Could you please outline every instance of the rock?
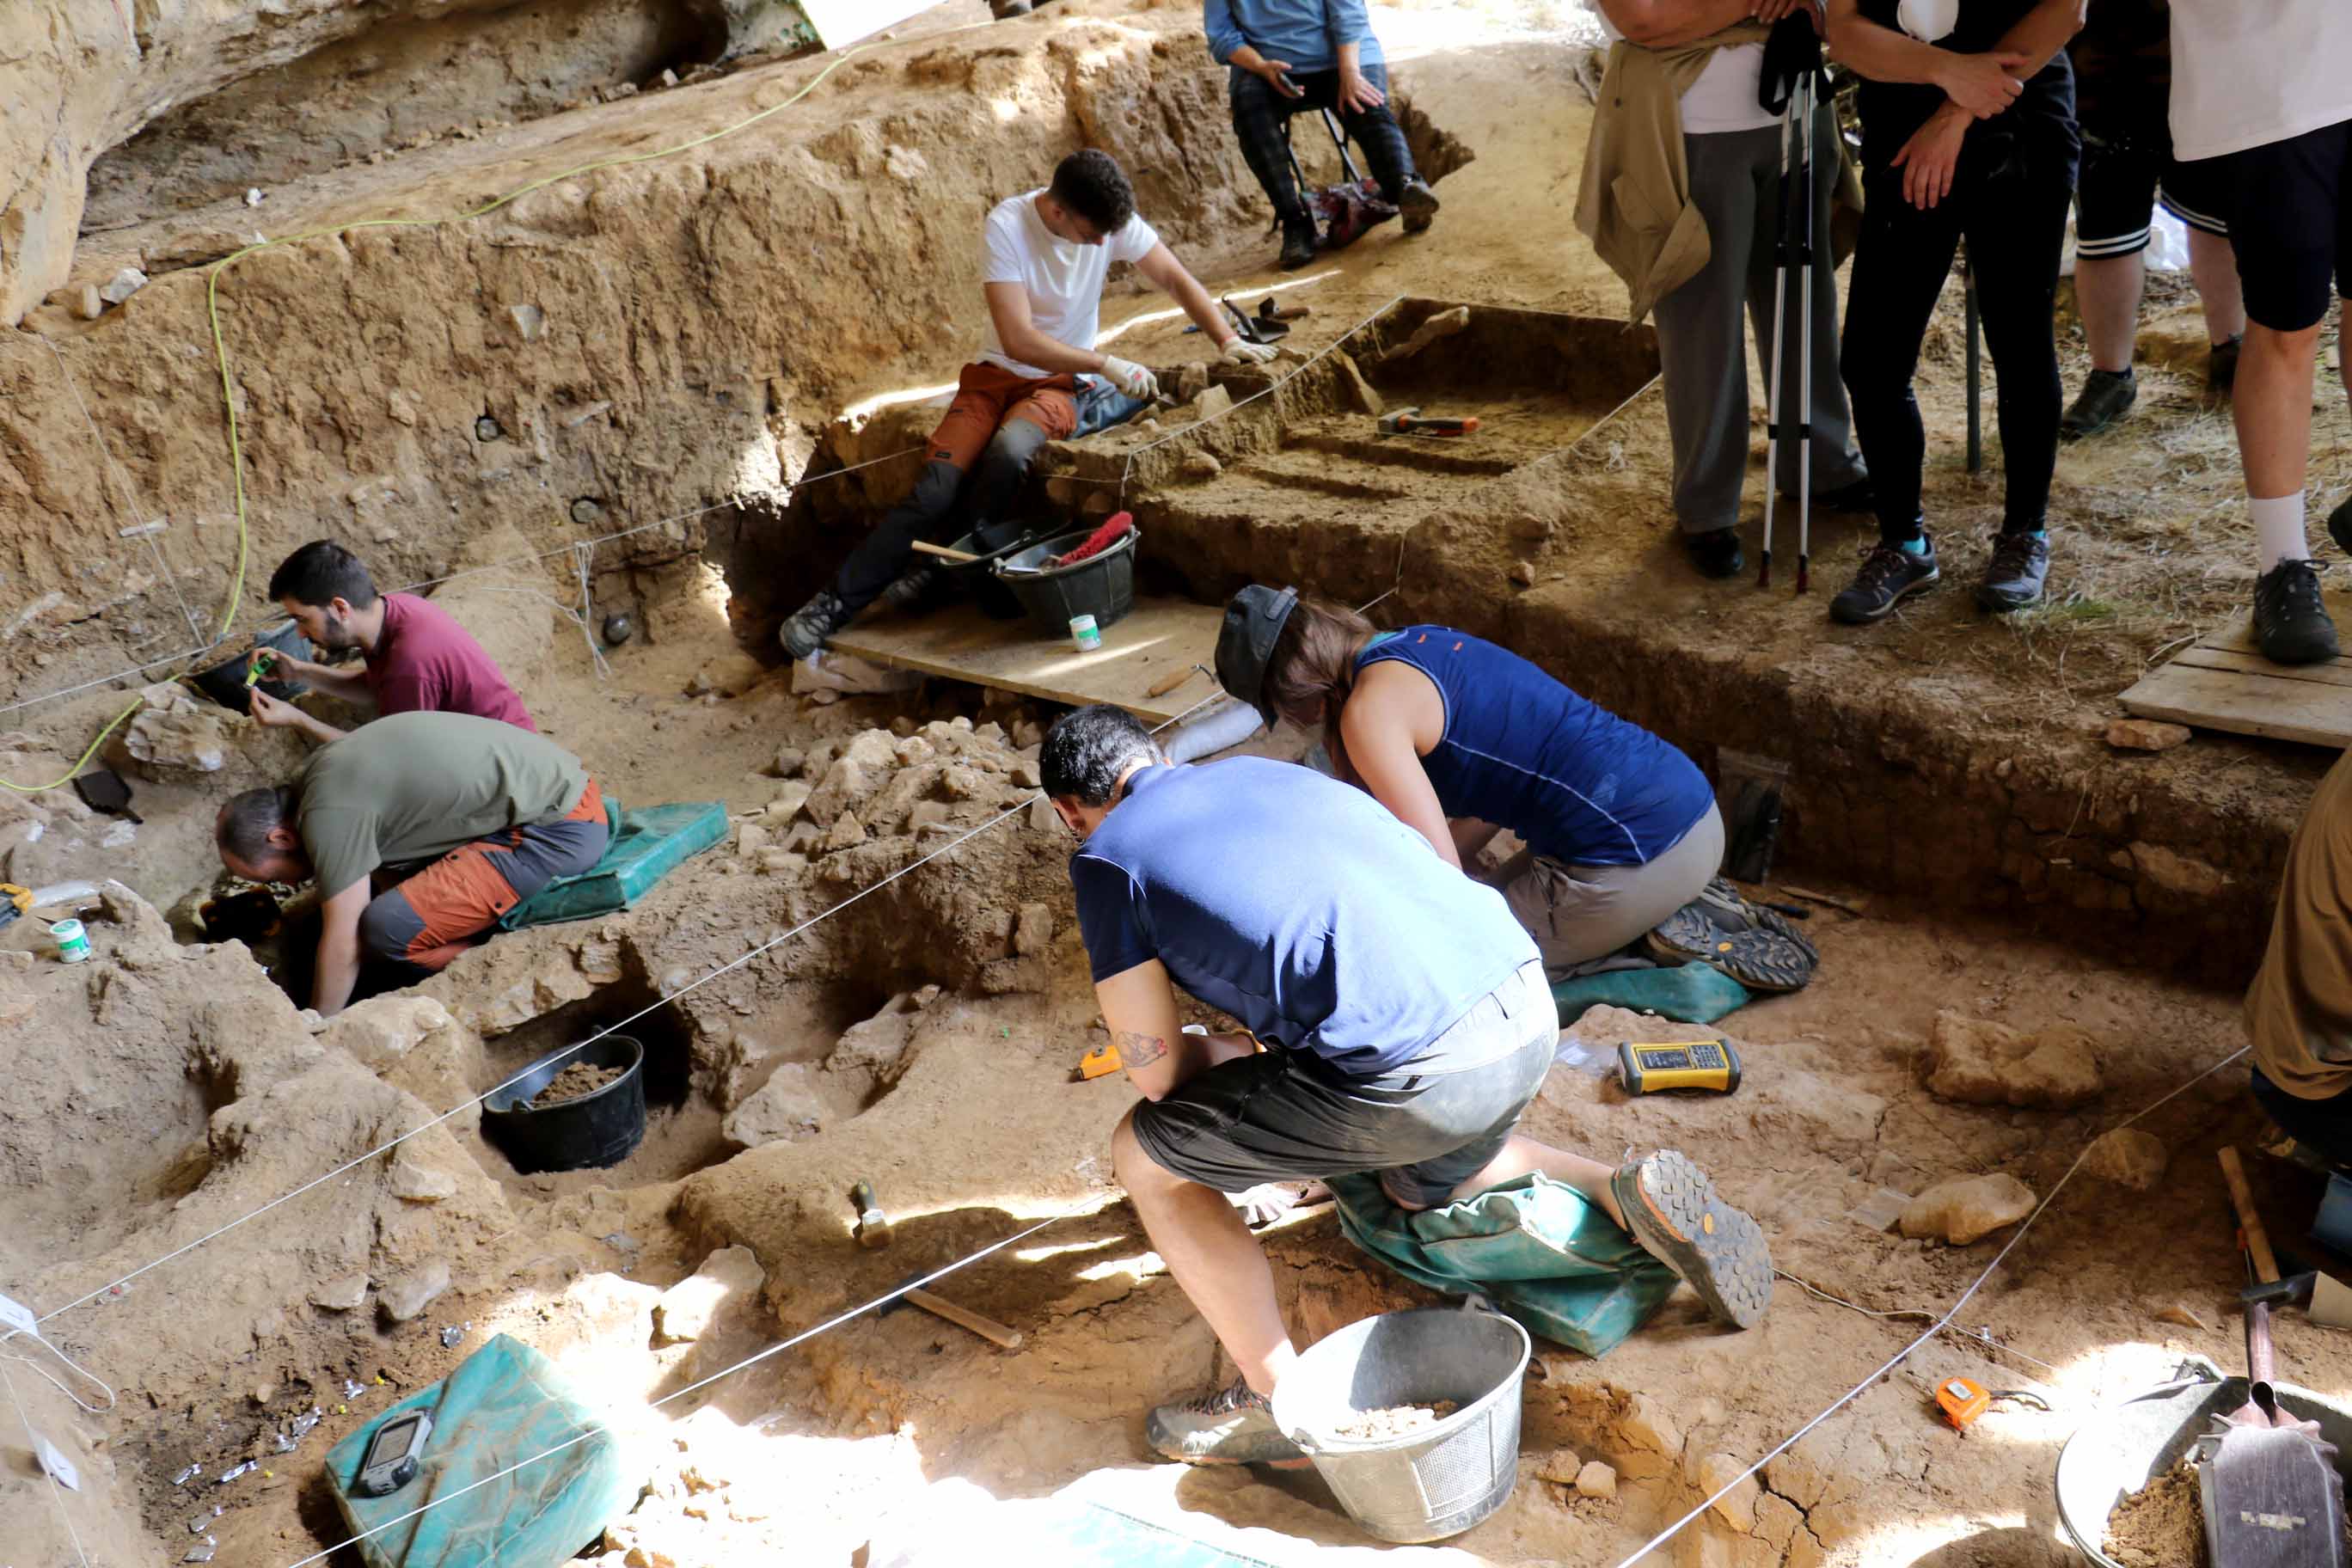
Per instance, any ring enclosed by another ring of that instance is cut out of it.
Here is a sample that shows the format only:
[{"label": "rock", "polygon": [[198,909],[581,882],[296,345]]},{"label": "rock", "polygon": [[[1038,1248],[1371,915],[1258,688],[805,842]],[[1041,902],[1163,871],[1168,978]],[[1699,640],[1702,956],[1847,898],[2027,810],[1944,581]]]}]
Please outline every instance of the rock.
[{"label": "rock", "polygon": [[1015,919],[1013,935],[1013,950],[1017,955],[1027,957],[1045,952],[1050,944],[1054,931],[1054,918],[1050,908],[1044,902],[1022,904]]},{"label": "rock", "polygon": [[1370,384],[1351,355],[1340,349],[1331,355],[1340,379],[1340,394],[1347,405],[1366,416],[1376,417],[1385,411],[1384,400]]},{"label": "rock", "polygon": [[769,847],[770,830],[758,823],[747,822],[740,825],[738,830],[738,856],[740,859],[756,862],[763,851]]},{"label": "rock", "polygon": [[378,1290],[378,1306],[385,1321],[395,1323],[413,1320],[450,1287],[450,1273],[447,1262],[436,1258],[384,1284]]},{"label": "rock", "polygon": [[2058,1026],[2031,1037],[2000,1023],[1973,1019],[1948,1008],[1937,1014],[1931,1035],[1927,1088],[1940,1098],[1968,1103],[2063,1110],[2084,1104],[2098,1096],[2103,1085],[2089,1035],[2073,1026]]},{"label": "rock", "polygon": [[2110,722],[2105,732],[2106,742],[2115,748],[2155,752],[2168,750],[2184,743],[2192,738],[2192,731],[2188,726],[2142,719],[2118,719]]},{"label": "rock", "polygon": [[765,806],[763,814],[772,830],[780,831],[794,818],[814,793],[814,786],[804,781],[789,780],[780,787]]},{"label": "rock", "polygon": [[1521,587],[1532,587],[1537,583],[1537,574],[1533,565],[1527,562],[1517,562],[1510,568],[1508,575],[1512,583]]},{"label": "rock", "polygon": [[364,1300],[370,1281],[365,1274],[352,1274],[320,1283],[312,1288],[308,1298],[311,1304],[324,1310],[347,1311],[356,1310]]},{"label": "rock", "polygon": [[394,993],[369,998],[352,1005],[329,1022],[321,1036],[327,1045],[346,1050],[373,1070],[381,1071],[401,1059],[428,1037],[451,1026],[454,1021],[441,1002],[430,997]]},{"label": "rock", "polygon": [[871,770],[885,771],[895,764],[897,746],[899,739],[886,730],[869,729],[853,737],[840,752],[840,755]]},{"label": "rock", "polygon": [[734,1246],[713,1251],[706,1258],[697,1273],[666,1291],[653,1306],[655,1338],[661,1342],[681,1342],[698,1340],[709,1331],[714,1321],[730,1300],[748,1303],[762,1288],[766,1277],[754,1254],[747,1247]]},{"label": "rock", "polygon": [[870,765],[846,755],[832,763],[803,805],[811,819],[822,823],[835,822],[845,812],[865,805],[883,783],[881,774]]},{"label": "rock", "polygon": [[810,1068],[805,1064],[791,1063],[779,1068],[765,1084],[722,1120],[721,1135],[740,1148],[755,1148],[771,1142],[797,1141],[820,1131],[830,1112],[814,1088]]},{"label": "rock", "polygon": [[624,1568],[677,1568],[676,1560],[666,1553],[641,1544],[629,1547],[624,1561]]},{"label": "rock", "polygon": [[1538,542],[1550,538],[1555,531],[1555,526],[1551,521],[1529,513],[1523,513],[1514,517],[1509,525],[1510,537],[1519,541]]},{"label": "rock", "polygon": [[844,811],[824,838],[823,848],[828,854],[849,848],[866,841],[867,835],[863,826],[854,813]]},{"label": "rock", "polygon": [[2024,1217],[2035,1206],[2035,1194],[2019,1180],[2005,1173],[1948,1180],[1930,1187],[1911,1199],[1898,1217],[1898,1228],[1906,1238],[1939,1238],[1953,1246],[1964,1246]]},{"label": "rock", "polygon": [[427,1164],[415,1156],[411,1147],[404,1145],[394,1154],[388,1187],[394,1196],[404,1201],[418,1204],[435,1204],[455,1195],[458,1189],[458,1181],[454,1175]]},{"label": "rock", "polygon": [[78,318],[86,321],[95,321],[103,313],[105,303],[99,289],[93,285],[83,285],[70,292],[69,297],[71,312]]},{"label": "rock", "polygon": [[1029,751],[1042,744],[1045,732],[1044,725],[1033,721],[1022,720],[1013,724],[1011,733],[1011,742],[1017,750]]},{"label": "rock", "polygon": [[813,821],[800,820],[793,823],[784,835],[781,847],[787,853],[806,854],[817,848],[822,843],[827,829]]},{"label": "rock", "polygon": [[1591,1499],[1612,1499],[1616,1495],[1617,1479],[1615,1470],[1607,1464],[1596,1460],[1585,1463],[1575,1479],[1575,1489],[1579,1495]]},{"label": "rock", "polygon": [[757,862],[760,871],[765,874],[791,874],[804,869],[808,863],[806,856],[801,853],[775,848],[761,851]]},{"label": "rock", "polygon": [[220,716],[226,711],[209,703],[200,705],[195,698],[176,683],[165,682],[149,686],[142,693],[146,704],[123,732],[123,745],[134,759],[152,767],[183,769],[204,773],[221,771],[226,762],[228,737]]},{"label": "rock", "polygon": [[1171,393],[1178,403],[1189,402],[1197,397],[1208,385],[1208,366],[1197,362],[1186,362],[1161,377],[1163,387]]},{"label": "rock", "polygon": [[1696,1480],[1703,1494],[1711,1497],[1729,1486],[1730,1489],[1712,1504],[1712,1511],[1735,1531],[1745,1534],[1754,1531],[1759,1484],[1754,1476],[1741,1474],[1748,1468],[1730,1455],[1712,1452],[1699,1460]]},{"label": "rock", "polygon": [[1469,324],[1468,306],[1458,306],[1430,316],[1402,345],[1386,356],[1389,361],[1398,361],[1415,355],[1431,344],[1465,330]]},{"label": "rock", "polygon": [[987,789],[987,779],[979,770],[963,764],[950,764],[941,772],[940,787],[950,800],[963,801],[980,798]]},{"label": "rock", "polygon": [[748,654],[737,652],[721,655],[707,662],[690,681],[688,689],[692,696],[714,691],[724,698],[735,696],[755,685],[764,673],[764,667]]},{"label": "rock", "polygon": [[1205,422],[1218,418],[1230,412],[1234,405],[1231,393],[1223,385],[1213,384],[1204,388],[1193,404],[1191,422]]},{"label": "rock", "polygon": [[978,727],[972,733],[975,740],[993,745],[1003,746],[1007,741],[1007,732],[1002,725],[992,721]]},{"label": "rock", "polygon": [[[545,319],[544,311],[536,304],[520,303],[507,307],[507,313],[520,336],[527,342],[536,341],[543,330]],[[577,508],[575,502],[574,521],[582,521],[577,515]]]},{"label": "rock", "polygon": [[2134,1128],[2117,1128],[2097,1137],[2085,1152],[2084,1169],[2091,1174],[2137,1191],[2151,1191],[2160,1180],[2168,1162],[2168,1152],[2161,1141],[2152,1134]]},{"label": "rock", "polygon": [[2203,1331],[2208,1330],[2210,1326],[2199,1314],[2184,1303],[2176,1303],[2153,1314],[2158,1321]]},{"label": "rock", "polygon": [[1625,1443],[1635,1448],[1672,1457],[1681,1454],[1685,1441],[1677,1426],[1655,1400],[1643,1394],[1632,1394],[1627,1409],[1619,1420],[1618,1429]]},{"label": "rock", "polygon": [[910,810],[907,823],[908,832],[919,834],[926,830],[948,827],[950,812],[947,804],[938,801],[926,801],[916,804]]},{"label": "rock", "polygon": [[137,268],[126,266],[119,270],[99,290],[101,300],[108,304],[120,306],[147,284],[149,277]]},{"label": "rock", "polygon": [[1204,481],[1217,478],[1223,470],[1223,466],[1213,454],[1203,451],[1196,451],[1186,456],[1180,465],[1179,472],[1183,478],[1198,481]]},{"label": "rock", "polygon": [[1049,832],[1056,830],[1060,826],[1059,817],[1049,799],[1036,798],[1031,802],[1026,814],[1026,822],[1030,830],[1035,832]]},{"label": "rock", "polygon": [[770,770],[776,777],[793,779],[800,775],[806,760],[806,752],[800,748],[787,745],[780,748]]},{"label": "rock", "polygon": [[1561,1448],[1552,1451],[1538,1461],[1536,1471],[1539,1479],[1565,1486],[1574,1486],[1583,1463],[1572,1450]]},{"label": "rock", "polygon": [[1015,762],[1009,772],[1013,783],[1024,788],[1042,788],[1042,773],[1039,762],[1034,758],[1024,757]]},{"label": "rock", "polygon": [[937,755],[936,746],[929,740],[912,732],[899,740],[894,748],[894,758],[900,767],[913,766],[931,760]]}]

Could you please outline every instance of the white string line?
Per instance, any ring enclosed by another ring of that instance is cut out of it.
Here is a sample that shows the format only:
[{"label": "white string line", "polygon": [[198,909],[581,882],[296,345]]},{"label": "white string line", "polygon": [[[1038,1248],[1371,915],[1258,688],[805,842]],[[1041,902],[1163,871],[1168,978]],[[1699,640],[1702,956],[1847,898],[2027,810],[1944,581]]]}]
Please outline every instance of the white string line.
[{"label": "white string line", "polygon": [[1279,390],[1406,298],[1405,294],[1400,292],[1356,324],[1301,363],[1296,369],[1257,392],[1230,404],[1227,407],[1129,450],[1125,457],[1118,491],[1118,498],[1123,501],[1135,457],[1230,416],[1242,407]]},{"label": "white string line", "polygon": [[[665,997],[556,1053],[534,1061],[510,1079],[302,1184],[252,1211],[38,1318],[37,1323],[45,1323],[93,1300],[359,1166],[484,1101],[554,1060],[563,1058],[653,1013],[717,978],[769,952],[938,858],[951,851],[1046,798],[1042,790],[1033,792],[997,815],[809,919],[703,975]],[[1219,689],[1150,731],[1155,734],[1225,695]]]},{"label": "white string line", "polygon": [[[1793,1284],[1821,1300],[1868,1317],[1884,1320],[1905,1319],[1934,1320],[1936,1313],[1925,1309],[1873,1310],[1828,1291],[1794,1274],[1775,1268],[1774,1275]],[[1981,1332],[1955,1325],[1942,1331],[1978,1342],[1999,1352],[2044,1369],[2055,1378],[2063,1375],[2061,1369]]]},{"label": "white string line", "polygon": [[[1933,1323],[1882,1365],[1679,1519],[1618,1563],[1615,1568],[1629,1568],[1644,1559],[1844,1406],[1858,1398],[1946,1328],[2014,1250],[2074,1176],[2089,1153],[2088,1142],[2057,1183],[1970,1284]],[[2241,1047],[2107,1131],[2118,1131],[2135,1124],[2200,1082],[2248,1054],[2250,1047]]]},{"label": "white string line", "polygon": [[41,1441],[5,1368],[0,1368],[0,1385],[5,1385],[31,1446],[35,1464],[47,1479],[57,1510],[83,1568],[89,1568],[89,1562],[65,1503],[62,1487],[57,1478],[40,1459],[38,1451]]},{"label": "white string line", "polygon": [[[734,498],[652,521],[560,546],[554,549],[383,590],[386,592],[404,592],[421,587],[432,586],[486,572],[530,563],[584,546],[593,546],[743,505],[742,498]],[[75,694],[201,655],[266,626],[268,621],[229,634],[225,634],[193,647],[44,694],[0,705],[0,716]],[[799,488],[855,472],[926,449],[917,447],[791,482],[784,488],[788,495]]]},{"label": "white string line", "polygon": [[78,1363],[60,1348],[48,1342],[36,1329],[16,1329],[0,1337],[0,1347],[21,1336],[47,1350],[75,1374],[103,1392],[106,1398],[105,1405],[92,1405],[31,1357],[1,1352],[5,1358],[19,1362],[49,1383],[87,1414],[102,1415],[111,1412],[117,1402],[116,1392],[110,1384]]},{"label": "white string line", "polygon": [[[107,470],[111,473],[130,506],[131,524],[140,528],[161,576],[173,592],[193,635],[203,637],[203,625],[189,605],[178,581],[162,553],[155,534],[143,527],[152,520],[125,473],[121,469],[86,405],[64,356],[47,334],[37,334],[57,363],[100,451]],[[118,508],[118,520],[123,515]]]},{"label": "white string line", "polygon": [[[907,1293],[919,1289],[1073,1215],[1066,1213],[1052,1215],[944,1267],[754,1354],[646,1405],[646,1410],[656,1409],[869,1312]],[[289,1564],[286,1568],[307,1568],[350,1546],[561,1452],[610,1429],[602,1423],[582,1431],[560,1444],[522,1459],[473,1483],[434,1499],[407,1512]]]}]

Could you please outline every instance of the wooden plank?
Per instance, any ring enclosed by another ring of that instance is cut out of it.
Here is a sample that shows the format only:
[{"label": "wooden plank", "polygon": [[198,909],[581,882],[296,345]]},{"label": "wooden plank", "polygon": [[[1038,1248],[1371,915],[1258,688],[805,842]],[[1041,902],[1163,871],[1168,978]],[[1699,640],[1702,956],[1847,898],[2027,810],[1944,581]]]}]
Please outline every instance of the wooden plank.
[{"label": "wooden plank", "polygon": [[2340,657],[2316,664],[2302,666],[2279,666],[2255,653],[2217,648],[2200,644],[2179,653],[2169,662],[2174,666],[2266,676],[2277,679],[2305,681],[2344,689],[2352,689],[2352,660]]},{"label": "wooden plank", "polygon": [[2318,682],[2250,672],[2202,669],[2173,663],[2158,668],[2123,694],[2122,704],[2132,714],[2208,729],[2284,740],[2341,750],[2352,745],[2352,691]]},{"label": "wooden plank", "polygon": [[1193,708],[1218,690],[1212,676],[1199,672],[1154,696],[1151,689],[1192,666],[1212,667],[1223,609],[1178,599],[1142,598],[1129,615],[1103,630],[1103,647],[1080,654],[1066,638],[1044,639],[1026,620],[992,620],[970,602],[916,617],[876,616],[830,637],[833,649],[883,665],[999,689],[1062,704],[1114,703],[1154,724]]},{"label": "wooden plank", "polygon": [[[2259,655],[2259,649],[2252,637],[2251,611],[2240,613],[2219,629],[2198,640],[2198,647]],[[2352,593],[2333,593],[2323,590],[2323,605],[2340,628],[2352,628]]]}]

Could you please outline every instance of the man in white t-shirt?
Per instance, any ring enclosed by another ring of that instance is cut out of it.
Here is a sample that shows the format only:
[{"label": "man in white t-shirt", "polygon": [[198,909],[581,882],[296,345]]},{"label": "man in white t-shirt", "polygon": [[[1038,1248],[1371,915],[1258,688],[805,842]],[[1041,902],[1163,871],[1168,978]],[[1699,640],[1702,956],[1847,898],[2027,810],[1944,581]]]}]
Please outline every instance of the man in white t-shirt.
[{"label": "man in white t-shirt", "polygon": [[[1177,301],[1228,362],[1264,362],[1275,350],[1242,341],[1206,291],[1135,211],[1131,186],[1115,161],[1101,152],[1087,149],[1063,159],[1048,186],[1005,200],[991,211],[984,224],[982,273],[990,324],[981,359],[963,367],[950,410],[929,440],[929,460],[907,499],[890,511],[841,566],[833,581],[784,623],[779,639],[791,658],[804,658],[887,589],[896,603],[919,599],[926,575],[908,573],[917,540],[968,531],[1002,520],[1037,451],[1048,441],[1080,435],[1080,377],[1100,377],[1128,402],[1128,412],[1158,396],[1157,378],[1145,366],[1096,351],[1101,290],[1111,263],[1125,261]],[[968,521],[951,528],[961,502]]]},{"label": "man in white t-shirt", "polygon": [[[2256,643],[2273,662],[2300,665],[2336,657],[2339,643],[2308,556],[2305,489],[2316,347],[2332,293],[2352,292],[2352,14],[2341,0],[2171,0],[2173,155],[2184,163],[2217,160],[2225,174],[2212,184],[2233,198],[2228,222],[2249,321],[2234,382],[2233,413],[2260,559],[2252,608]],[[2336,542],[2352,551],[2352,501],[2329,520]],[[2352,342],[2338,346],[2352,363]]]},{"label": "man in white t-shirt", "polygon": [[[1634,93],[1672,94],[1686,171],[1686,200],[1704,225],[1705,262],[1696,273],[1654,296],[1654,315],[1674,462],[1673,506],[1687,553],[1696,570],[1712,579],[1737,575],[1745,565],[1738,528],[1751,439],[1746,323],[1752,321],[1760,353],[1769,354],[1774,310],[1776,196],[1780,190],[1782,116],[1760,107],[1766,26],[1811,0],[1598,0],[1605,27],[1619,38],[1613,49],[1643,51],[1654,68],[1632,71],[1612,54],[1615,88],[1603,90],[1601,114],[1624,114]],[[1832,510],[1864,511],[1873,505],[1867,470],[1852,437],[1848,405],[1838,370],[1837,284],[1827,241],[1841,155],[1834,110],[1823,100],[1814,123],[1813,229],[1821,243],[1812,274],[1811,407],[1796,416],[1810,431],[1814,504]],[[1799,392],[1801,277],[1793,268],[1786,282],[1783,410],[1793,409]],[[1792,496],[1799,483],[1800,452],[1791,441],[1778,449],[1779,474],[1767,479]],[[1667,111],[1638,103],[1629,111],[1636,122]]]}]

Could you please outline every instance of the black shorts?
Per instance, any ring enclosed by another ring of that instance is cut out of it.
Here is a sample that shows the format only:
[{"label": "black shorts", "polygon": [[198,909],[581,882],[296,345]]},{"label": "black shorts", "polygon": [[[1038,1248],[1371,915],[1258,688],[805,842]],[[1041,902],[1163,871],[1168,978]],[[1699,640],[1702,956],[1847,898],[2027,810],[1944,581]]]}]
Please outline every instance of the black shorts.
[{"label": "black shorts", "polygon": [[1303,1052],[1272,1049],[1218,1064],[1160,1100],[1138,1104],[1131,1123],[1139,1144],[1154,1163],[1180,1178],[1234,1194],[1268,1181],[1379,1173],[1391,1194],[1423,1207],[1438,1204],[1498,1154],[1553,1063],[1559,1034],[1559,1016],[1539,961],[1528,964],[1476,1004],[1411,1063],[1369,1081],[1342,1079]]},{"label": "black shorts", "polygon": [[2346,121],[2210,161],[2225,170],[2233,196],[2229,226],[2250,320],[2274,331],[2301,331],[2322,321],[2333,293],[2352,294],[2352,188],[2347,188],[2347,164],[2352,164],[2352,121]]},{"label": "black shorts", "polygon": [[2166,210],[2193,229],[2226,238],[2231,199],[2226,159],[2185,163],[2174,159],[2168,128],[2160,115],[2135,125],[2084,124],[2083,154],[2076,189],[2078,256],[2089,258],[2122,257],[2137,253],[2149,244],[2152,215],[2159,195]]}]

